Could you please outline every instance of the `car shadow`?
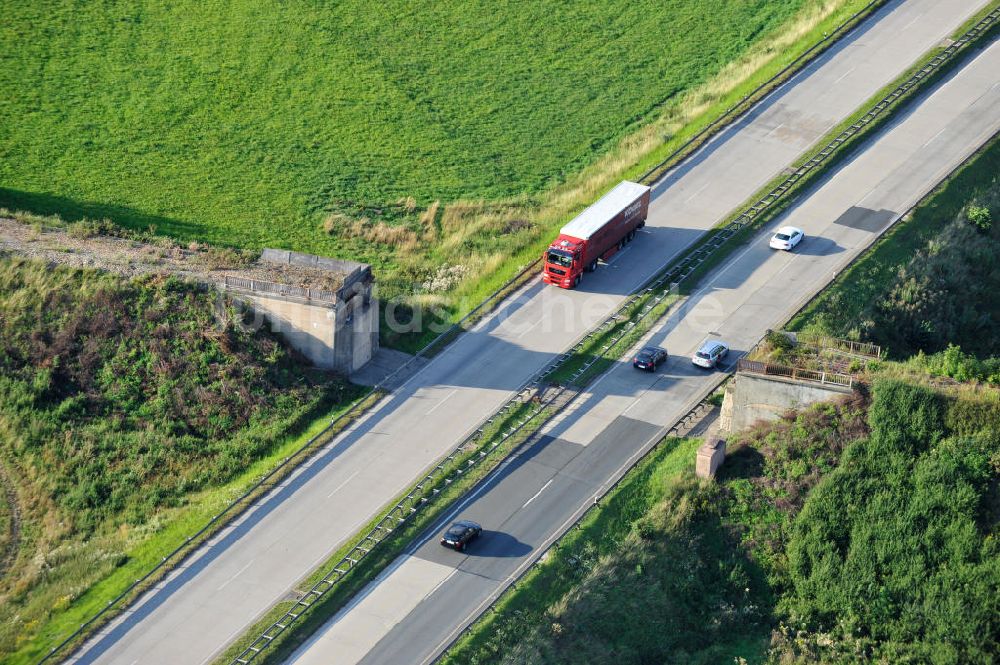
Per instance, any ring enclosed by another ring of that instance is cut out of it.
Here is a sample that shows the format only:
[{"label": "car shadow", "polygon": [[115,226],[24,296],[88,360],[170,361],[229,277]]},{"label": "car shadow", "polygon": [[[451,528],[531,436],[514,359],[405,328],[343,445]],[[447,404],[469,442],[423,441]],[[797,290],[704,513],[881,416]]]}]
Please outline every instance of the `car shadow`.
[{"label": "car shadow", "polygon": [[822,237],[805,237],[792,251],[794,254],[806,256],[827,256],[843,252],[844,248],[835,241],[831,239]]},{"label": "car shadow", "polygon": [[464,552],[467,556],[481,558],[485,557],[500,558],[516,558],[525,556],[532,551],[532,547],[506,532],[484,530],[477,540],[467,546]]}]

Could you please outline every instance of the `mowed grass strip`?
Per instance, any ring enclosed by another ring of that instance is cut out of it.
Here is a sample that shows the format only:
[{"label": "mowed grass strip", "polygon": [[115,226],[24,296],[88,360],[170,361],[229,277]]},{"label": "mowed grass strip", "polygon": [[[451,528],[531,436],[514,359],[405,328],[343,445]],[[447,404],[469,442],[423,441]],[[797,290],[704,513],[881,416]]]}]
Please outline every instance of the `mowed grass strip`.
[{"label": "mowed grass strip", "polygon": [[[466,450],[451,463],[443,474],[420,490],[410,488],[402,492],[357,533],[366,535],[390,512],[393,506],[411,492],[424,498],[410,518],[381,540],[332,587],[304,611],[296,622],[268,643],[253,662],[261,664],[283,663],[313,634],[381,574],[419,538],[427,535],[429,529],[465,496],[488,479],[504,460],[533,436],[558,411],[551,405],[539,408],[530,403],[520,405],[503,418],[485,428],[477,446]],[[292,600],[278,603],[233,641],[223,653],[212,661],[216,665],[231,663],[247,649],[270,627],[296,605]],[[363,535],[356,535],[340,547],[295,587],[294,592],[302,597],[360,544],[364,544]]]}]

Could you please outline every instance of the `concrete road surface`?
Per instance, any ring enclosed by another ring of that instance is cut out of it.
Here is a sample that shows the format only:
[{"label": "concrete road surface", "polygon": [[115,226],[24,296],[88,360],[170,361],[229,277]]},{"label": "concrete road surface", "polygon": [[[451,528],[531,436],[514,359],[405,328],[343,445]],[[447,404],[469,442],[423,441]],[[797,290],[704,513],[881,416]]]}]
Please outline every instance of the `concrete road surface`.
[{"label": "concrete road surface", "polygon": [[[666,347],[672,358],[654,374],[639,372],[623,361],[602,377],[535,442],[490,477],[476,492],[321,630],[289,661],[298,665],[357,663],[421,663],[433,659],[515,576],[536,558],[618,476],[620,469],[654,441],[720,379],[720,374],[695,368],[688,359],[705,338],[722,338],[732,345],[731,363],[770,329],[779,327],[813,294],[947,174],[1000,129],[1000,42],[995,42],[852,157],[811,194],[770,227],[790,224],[804,229],[807,238],[791,253],[768,249],[769,233],[762,233],[715,272],[643,342]],[[473,519],[484,526],[484,535],[462,554],[440,547],[436,538],[452,518]]]},{"label": "concrete road surface", "polygon": [[533,283],[427,365],[398,390],[211,541],[84,646],[70,662],[95,663],[205,663],[271,606],[288,595],[295,584],[506,400],[527,379],[609,312],[633,289],[790,163],[800,152],[973,14],[985,2],[965,0],[911,0],[890,3],[870,20],[698,152],[656,186],[646,232],[572,292]]}]

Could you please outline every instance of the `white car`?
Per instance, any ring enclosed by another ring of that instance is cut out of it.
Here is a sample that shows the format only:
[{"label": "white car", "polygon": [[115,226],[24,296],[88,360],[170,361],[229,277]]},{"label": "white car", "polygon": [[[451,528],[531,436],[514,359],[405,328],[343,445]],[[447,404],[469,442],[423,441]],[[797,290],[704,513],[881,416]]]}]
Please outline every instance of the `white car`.
[{"label": "white car", "polygon": [[789,226],[785,226],[778,229],[771,239],[769,244],[772,249],[785,250],[791,250],[804,239],[804,234],[802,230],[798,228]]},{"label": "white car", "polygon": [[706,340],[698,350],[692,357],[692,363],[697,366],[708,369],[712,369],[718,365],[719,361],[727,356],[729,352],[729,348],[724,342],[717,340]]}]

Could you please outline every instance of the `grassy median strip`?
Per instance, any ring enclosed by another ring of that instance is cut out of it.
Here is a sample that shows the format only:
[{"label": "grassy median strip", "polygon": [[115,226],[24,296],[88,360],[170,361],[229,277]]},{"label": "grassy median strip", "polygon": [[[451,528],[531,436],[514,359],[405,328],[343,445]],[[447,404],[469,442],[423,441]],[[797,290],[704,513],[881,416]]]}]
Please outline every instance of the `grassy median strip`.
[{"label": "grassy median strip", "polygon": [[[505,417],[497,420],[483,432],[478,445],[454,460],[447,471],[433,485],[425,487],[423,496],[429,500],[357,564],[343,581],[309,608],[295,624],[295,629],[281,634],[254,662],[263,663],[281,663],[310,635],[327,621],[357,593],[382,572],[421,534],[429,528],[461,498],[496,469],[517,448],[556,412],[553,408],[528,402],[513,410]],[[293,600],[276,605],[214,662],[219,664],[233,662],[259,635],[280,618],[295,604]],[[356,537],[341,547],[320,567],[295,587],[300,592],[309,588],[323,577],[364,539]],[[367,533],[392,510],[387,507],[360,532]],[[526,418],[527,422],[516,432],[504,437]],[[389,505],[394,506],[409,493],[405,491]]]},{"label": "grassy median strip", "polygon": [[616,323],[589,338],[576,353],[545,377],[546,382],[583,388],[619,360],[680,298],[678,294],[670,292],[670,286],[665,284],[659,288],[647,291],[621,311]]}]

